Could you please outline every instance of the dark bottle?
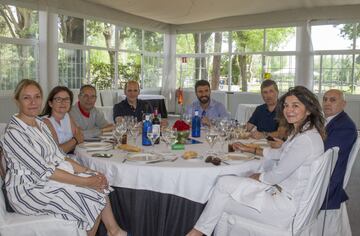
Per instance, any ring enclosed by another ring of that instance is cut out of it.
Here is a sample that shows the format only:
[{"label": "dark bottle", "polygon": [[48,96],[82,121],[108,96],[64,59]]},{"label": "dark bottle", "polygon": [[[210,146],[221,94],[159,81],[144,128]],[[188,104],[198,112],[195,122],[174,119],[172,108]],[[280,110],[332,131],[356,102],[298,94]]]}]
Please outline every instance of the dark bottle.
[{"label": "dark bottle", "polygon": [[195,110],[195,114],[193,118],[192,119],[192,137],[200,137],[201,135],[201,120],[199,116],[199,111],[197,110]]},{"label": "dark bottle", "polygon": [[148,138],[147,136],[147,132],[148,128],[152,126],[152,124],[150,120],[150,115],[146,115],[145,117],[145,121],[143,123],[142,141],[142,145],[147,146],[151,146],[151,142]]},{"label": "dark bottle", "polygon": [[153,133],[157,133],[158,138],[155,140],[154,144],[159,144],[160,142],[160,137],[161,133],[159,132],[161,132],[159,115],[158,116],[158,111],[156,108],[154,111],[154,117],[152,121]]}]

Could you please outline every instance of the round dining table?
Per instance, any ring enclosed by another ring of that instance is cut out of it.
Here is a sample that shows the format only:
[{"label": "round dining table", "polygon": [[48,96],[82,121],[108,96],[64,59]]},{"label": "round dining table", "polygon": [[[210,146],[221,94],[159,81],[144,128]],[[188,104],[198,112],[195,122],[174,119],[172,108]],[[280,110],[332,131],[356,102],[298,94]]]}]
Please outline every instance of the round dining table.
[{"label": "round dining table", "polygon": [[[183,236],[194,226],[213,190],[218,178],[227,175],[247,176],[260,170],[262,161],[254,158],[246,158],[242,160],[233,160],[229,159],[222,161],[219,166],[204,161],[210,150],[209,146],[201,137],[198,144],[184,144],[184,150],[171,150],[162,142],[154,147],[141,146],[141,139],[136,143],[142,148],[142,152],[133,154],[117,149],[101,150],[101,144],[99,149],[91,150],[85,145],[80,145],[76,148],[74,158],[83,165],[105,174],[114,191],[110,193],[110,198],[115,217],[119,224],[133,236],[178,236]],[[213,147],[220,156],[227,156],[227,146],[218,143]],[[182,157],[185,151],[193,151],[198,154],[196,158],[186,160]],[[146,156],[146,152],[156,160],[149,161],[132,157]],[[100,228],[99,235],[107,235],[105,230]],[[107,154],[106,157],[95,157],[99,154]]]}]

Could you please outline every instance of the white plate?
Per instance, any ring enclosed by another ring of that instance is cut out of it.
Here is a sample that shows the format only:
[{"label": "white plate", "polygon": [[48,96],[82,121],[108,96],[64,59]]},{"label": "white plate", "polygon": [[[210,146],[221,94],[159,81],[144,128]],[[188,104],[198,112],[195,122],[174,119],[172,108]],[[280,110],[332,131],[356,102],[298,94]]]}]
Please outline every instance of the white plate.
[{"label": "white plate", "polygon": [[229,153],[225,155],[222,159],[226,161],[228,160],[231,161],[246,161],[255,159],[255,155],[251,153],[247,153],[233,152],[234,153]]},{"label": "white plate", "polygon": [[192,158],[187,159],[182,156],[181,156],[184,160],[189,161],[202,161],[204,159],[203,156],[199,156]]},{"label": "white plate", "polygon": [[164,158],[160,155],[149,153],[130,153],[125,157],[127,161],[132,161],[137,162],[144,163],[152,161],[156,161],[161,160]]},{"label": "white plate", "polygon": [[112,145],[111,143],[101,142],[86,142],[78,145],[80,146],[78,147],[84,148],[88,151],[103,151],[112,149]]}]

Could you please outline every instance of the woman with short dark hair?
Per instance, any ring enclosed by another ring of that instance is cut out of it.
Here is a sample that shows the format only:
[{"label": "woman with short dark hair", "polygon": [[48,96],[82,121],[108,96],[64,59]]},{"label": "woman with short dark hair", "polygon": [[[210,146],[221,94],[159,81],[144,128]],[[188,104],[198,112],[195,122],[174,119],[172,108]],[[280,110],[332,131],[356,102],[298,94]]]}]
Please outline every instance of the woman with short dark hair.
[{"label": "woman with short dark hair", "polygon": [[62,86],[56,86],[51,90],[49,94],[42,113],[44,123],[47,125],[51,132],[53,137],[58,144],[61,149],[66,153],[68,153],[74,150],[77,144],[82,143],[84,139],[82,132],[77,126],[72,118],[69,114],[73,100],[73,94],[71,90],[66,87]]}]

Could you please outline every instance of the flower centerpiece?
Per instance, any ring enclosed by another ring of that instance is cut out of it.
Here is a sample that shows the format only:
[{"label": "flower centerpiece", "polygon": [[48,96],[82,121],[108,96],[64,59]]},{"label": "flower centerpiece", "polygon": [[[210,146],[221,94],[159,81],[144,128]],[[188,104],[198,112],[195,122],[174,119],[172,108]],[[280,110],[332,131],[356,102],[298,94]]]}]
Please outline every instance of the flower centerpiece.
[{"label": "flower centerpiece", "polygon": [[173,128],[176,129],[177,129],[177,143],[184,144],[186,143],[188,138],[189,138],[190,130],[190,126],[183,120],[178,120],[174,123]]}]

